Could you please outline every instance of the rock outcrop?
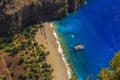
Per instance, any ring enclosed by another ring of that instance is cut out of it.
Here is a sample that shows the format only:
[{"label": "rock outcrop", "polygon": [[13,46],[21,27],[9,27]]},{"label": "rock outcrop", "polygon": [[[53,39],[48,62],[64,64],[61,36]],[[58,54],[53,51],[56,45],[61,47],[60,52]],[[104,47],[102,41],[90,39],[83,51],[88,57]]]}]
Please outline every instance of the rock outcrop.
[{"label": "rock outcrop", "polygon": [[[20,32],[24,27],[34,23],[37,23],[41,21],[45,22],[46,21],[52,21],[58,19],[60,19],[67,15],[67,13],[74,12],[72,11],[76,10],[79,6],[84,4],[85,0],[10,0],[6,1],[8,0],[2,0],[4,1],[0,1],[0,36],[4,36],[10,34],[14,34]],[[5,1],[7,2],[4,2]]]}]

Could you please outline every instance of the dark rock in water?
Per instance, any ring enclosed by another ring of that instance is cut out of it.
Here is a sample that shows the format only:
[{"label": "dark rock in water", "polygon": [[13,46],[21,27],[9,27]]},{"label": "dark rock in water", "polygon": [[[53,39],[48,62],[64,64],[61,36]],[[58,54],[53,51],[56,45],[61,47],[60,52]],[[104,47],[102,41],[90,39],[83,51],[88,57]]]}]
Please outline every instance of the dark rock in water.
[{"label": "dark rock in water", "polygon": [[58,19],[60,19],[66,16],[68,12],[72,12],[78,8],[79,6],[84,4],[85,0],[10,0],[9,2],[9,0],[5,2],[0,1],[0,36],[4,36],[8,34],[10,35],[13,34],[20,32],[24,27],[25,26],[31,25],[32,24],[37,23],[41,21],[45,22],[46,21],[52,21]]}]

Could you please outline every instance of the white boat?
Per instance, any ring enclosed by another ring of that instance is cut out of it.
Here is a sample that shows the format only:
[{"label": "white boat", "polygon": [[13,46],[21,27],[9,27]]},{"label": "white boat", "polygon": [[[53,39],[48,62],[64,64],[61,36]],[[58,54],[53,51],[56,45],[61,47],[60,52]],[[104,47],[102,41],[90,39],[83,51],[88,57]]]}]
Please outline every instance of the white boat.
[{"label": "white boat", "polygon": [[77,51],[80,50],[83,50],[85,48],[84,45],[78,45],[73,48]]}]

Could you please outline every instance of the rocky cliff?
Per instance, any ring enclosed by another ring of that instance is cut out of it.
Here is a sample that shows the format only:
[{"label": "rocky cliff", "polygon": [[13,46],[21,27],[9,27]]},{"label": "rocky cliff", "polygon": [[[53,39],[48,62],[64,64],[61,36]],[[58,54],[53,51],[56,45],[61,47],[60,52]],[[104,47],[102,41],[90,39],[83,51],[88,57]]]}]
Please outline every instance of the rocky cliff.
[{"label": "rocky cliff", "polygon": [[58,19],[60,19],[67,15],[67,13],[73,12],[75,10],[81,5],[83,5],[85,0],[2,0],[2,1],[0,0],[0,36],[5,36],[5,35],[17,33],[21,31],[24,27],[34,23],[37,23],[43,21],[43,22],[48,21],[52,21]]}]

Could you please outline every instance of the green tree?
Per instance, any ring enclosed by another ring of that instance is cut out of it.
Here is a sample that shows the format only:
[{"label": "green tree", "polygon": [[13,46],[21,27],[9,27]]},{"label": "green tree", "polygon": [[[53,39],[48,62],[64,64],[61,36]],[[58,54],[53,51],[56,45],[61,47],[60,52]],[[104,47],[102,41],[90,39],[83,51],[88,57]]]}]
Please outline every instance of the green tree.
[{"label": "green tree", "polygon": [[113,59],[110,61],[110,68],[103,68],[98,75],[98,78],[101,80],[120,80],[120,52],[116,52]]}]

